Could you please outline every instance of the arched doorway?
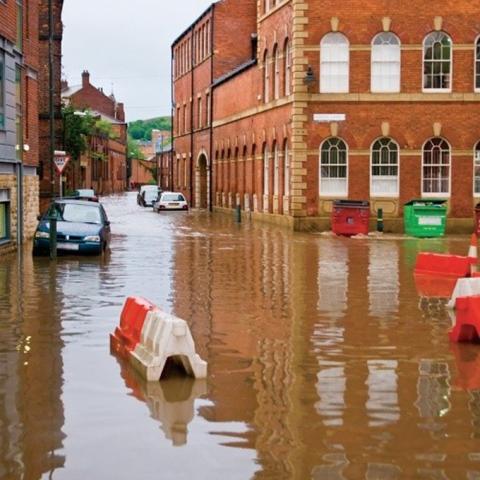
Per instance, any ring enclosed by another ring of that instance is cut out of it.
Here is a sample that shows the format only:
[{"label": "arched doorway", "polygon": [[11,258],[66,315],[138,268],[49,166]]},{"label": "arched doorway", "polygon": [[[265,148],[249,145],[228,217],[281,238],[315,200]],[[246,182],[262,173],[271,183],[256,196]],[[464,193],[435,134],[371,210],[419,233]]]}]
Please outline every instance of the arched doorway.
[{"label": "arched doorway", "polygon": [[209,164],[207,157],[205,153],[201,153],[197,160],[196,185],[196,207],[202,209],[208,209],[209,187],[209,180],[208,176]]}]

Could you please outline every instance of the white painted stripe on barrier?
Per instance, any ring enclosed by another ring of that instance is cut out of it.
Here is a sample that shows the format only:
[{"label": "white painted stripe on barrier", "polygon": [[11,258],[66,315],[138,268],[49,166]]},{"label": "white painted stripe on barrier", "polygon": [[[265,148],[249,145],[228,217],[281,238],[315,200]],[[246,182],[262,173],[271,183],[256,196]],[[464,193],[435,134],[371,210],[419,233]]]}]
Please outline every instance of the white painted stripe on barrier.
[{"label": "white painted stripe on barrier", "polygon": [[140,342],[130,356],[131,363],[147,381],[159,381],[168,359],[172,358],[177,362],[181,363],[187,374],[198,379],[207,378],[207,364],[196,352],[194,341],[187,323],[183,320],[159,310],[148,312],[143,328]]},{"label": "white painted stripe on barrier", "polygon": [[456,302],[457,298],[464,297],[468,297],[473,296],[480,295],[480,278],[458,278],[451,300],[447,303],[447,308],[454,309]]}]

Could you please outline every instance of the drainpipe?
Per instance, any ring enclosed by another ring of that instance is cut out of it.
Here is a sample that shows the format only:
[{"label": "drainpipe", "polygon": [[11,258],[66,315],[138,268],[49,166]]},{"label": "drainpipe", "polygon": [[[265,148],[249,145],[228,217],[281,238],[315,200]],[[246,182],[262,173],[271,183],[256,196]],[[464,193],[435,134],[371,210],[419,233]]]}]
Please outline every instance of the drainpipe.
[{"label": "drainpipe", "polygon": [[191,117],[190,128],[190,150],[191,154],[190,165],[190,179],[189,183],[190,195],[190,203],[193,208],[193,199],[194,201],[193,188],[194,183],[193,180],[193,174],[194,170],[193,166],[194,158],[194,114],[193,114],[195,105],[194,92],[194,62],[195,44],[194,26],[191,27],[191,92],[190,113]]},{"label": "drainpipe", "polygon": [[51,193],[51,197],[54,198],[55,194],[55,175],[53,162],[55,147],[55,122],[54,99],[54,52],[53,43],[54,31],[53,0],[48,0],[49,28],[48,49],[49,75],[49,103],[50,117],[49,121],[50,137],[50,171]]},{"label": "drainpipe", "polygon": [[211,77],[210,82],[211,87],[210,92],[210,123],[209,127],[210,131],[210,153],[208,174],[209,176],[209,211],[212,212],[213,210],[213,164],[214,160],[213,155],[213,118],[214,94],[213,90],[214,62],[214,44],[215,22],[215,3],[212,6],[212,16],[210,38],[210,50],[211,52],[210,67],[211,72],[210,73]]},{"label": "drainpipe", "polygon": [[174,101],[174,80],[175,76],[174,67],[174,49],[172,45],[171,50],[171,97],[172,101],[171,112],[171,149],[170,158],[168,159],[169,167],[168,176],[169,190],[173,191],[173,160],[175,156],[175,145],[174,128],[174,124],[176,109],[176,105]]}]

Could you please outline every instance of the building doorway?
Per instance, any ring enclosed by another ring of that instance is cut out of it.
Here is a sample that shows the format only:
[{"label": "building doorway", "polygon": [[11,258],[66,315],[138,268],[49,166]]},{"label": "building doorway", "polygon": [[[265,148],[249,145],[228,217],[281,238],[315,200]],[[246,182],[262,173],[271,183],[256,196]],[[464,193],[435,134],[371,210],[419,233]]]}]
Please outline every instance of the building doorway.
[{"label": "building doorway", "polygon": [[198,157],[197,166],[197,191],[196,204],[197,208],[204,209],[208,208],[209,187],[208,170],[209,169],[208,160],[205,154],[203,153]]}]

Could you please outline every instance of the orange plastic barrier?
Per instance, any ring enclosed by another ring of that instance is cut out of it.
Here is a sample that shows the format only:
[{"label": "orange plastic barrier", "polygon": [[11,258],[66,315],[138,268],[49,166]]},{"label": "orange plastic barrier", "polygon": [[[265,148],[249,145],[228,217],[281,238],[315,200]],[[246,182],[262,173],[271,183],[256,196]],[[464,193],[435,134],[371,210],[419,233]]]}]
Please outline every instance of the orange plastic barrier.
[{"label": "orange plastic barrier", "polygon": [[415,269],[415,274],[438,275],[457,278],[461,278],[470,276],[470,269],[473,261],[468,257],[445,254],[424,253],[426,252],[418,254]]},{"label": "orange plastic barrier", "polygon": [[457,298],[456,305],[456,323],[449,335],[452,342],[480,342],[480,296],[472,296],[470,297],[463,297]]},{"label": "orange plastic barrier", "polygon": [[454,277],[422,274],[415,273],[414,278],[417,291],[420,297],[439,298],[450,298],[454,291],[458,279]]},{"label": "orange plastic barrier", "polygon": [[130,352],[134,350],[137,345],[140,341],[143,326],[148,313],[157,307],[142,297],[128,297],[121,314],[120,325],[110,337],[111,350],[124,357]]}]

